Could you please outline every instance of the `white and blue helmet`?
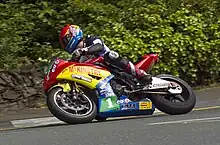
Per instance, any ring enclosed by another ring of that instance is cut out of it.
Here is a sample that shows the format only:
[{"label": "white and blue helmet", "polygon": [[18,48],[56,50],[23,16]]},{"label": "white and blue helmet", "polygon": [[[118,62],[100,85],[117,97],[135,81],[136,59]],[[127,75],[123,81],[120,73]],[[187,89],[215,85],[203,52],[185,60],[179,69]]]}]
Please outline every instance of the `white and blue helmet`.
[{"label": "white and blue helmet", "polygon": [[64,50],[71,54],[76,48],[78,44],[82,39],[83,37],[83,33],[79,26],[75,25],[71,25],[69,24],[65,26],[64,26],[61,31],[60,34],[59,41],[60,39],[61,46]]}]

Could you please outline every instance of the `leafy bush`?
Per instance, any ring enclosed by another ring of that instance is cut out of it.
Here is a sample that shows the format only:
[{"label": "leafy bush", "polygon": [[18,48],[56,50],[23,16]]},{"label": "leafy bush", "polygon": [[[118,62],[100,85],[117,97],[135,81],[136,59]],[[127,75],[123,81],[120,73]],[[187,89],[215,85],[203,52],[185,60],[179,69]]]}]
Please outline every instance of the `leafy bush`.
[{"label": "leafy bush", "polygon": [[[161,73],[168,73],[179,76],[188,82],[198,85],[209,83],[220,80],[220,55],[219,51],[220,39],[220,8],[220,2],[217,0],[204,0],[200,1],[184,0],[145,0],[141,1],[137,0],[86,0],[82,1],[78,0],[73,0],[65,1],[59,0],[57,1],[9,1],[5,4],[0,4],[1,14],[0,26],[1,30],[0,40],[1,58],[0,64],[1,68],[11,68],[19,65],[21,61],[26,60],[40,61],[49,59],[60,51],[60,46],[58,40],[58,35],[60,30],[65,24],[70,23],[77,24],[81,26],[85,34],[92,34],[99,35],[109,47],[118,52],[123,56],[127,57],[133,61],[137,61],[138,55],[142,55],[151,52],[159,53],[161,62],[153,68],[152,73],[156,74]],[[60,56],[69,57],[67,53],[63,52]]]}]

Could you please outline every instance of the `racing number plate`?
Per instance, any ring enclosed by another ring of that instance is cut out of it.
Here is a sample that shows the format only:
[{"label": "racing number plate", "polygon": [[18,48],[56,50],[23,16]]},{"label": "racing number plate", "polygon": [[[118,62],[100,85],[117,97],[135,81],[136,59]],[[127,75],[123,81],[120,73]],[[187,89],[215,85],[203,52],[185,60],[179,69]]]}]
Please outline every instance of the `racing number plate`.
[{"label": "racing number plate", "polygon": [[119,110],[120,108],[119,104],[117,102],[117,96],[109,96],[111,97],[102,98],[101,101],[100,112],[111,111],[115,110]]},{"label": "racing number plate", "polygon": [[143,110],[152,109],[152,102],[150,101],[146,101],[148,102],[140,102],[139,105],[139,110]]}]

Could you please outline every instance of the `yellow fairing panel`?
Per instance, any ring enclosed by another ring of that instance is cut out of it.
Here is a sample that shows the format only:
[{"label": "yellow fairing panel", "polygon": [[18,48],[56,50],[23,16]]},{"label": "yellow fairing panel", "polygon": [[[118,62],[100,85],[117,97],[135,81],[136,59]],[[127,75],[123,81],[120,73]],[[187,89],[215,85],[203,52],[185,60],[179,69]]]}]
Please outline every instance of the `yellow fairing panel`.
[{"label": "yellow fairing panel", "polygon": [[[67,80],[74,81],[88,87],[88,88],[92,89],[96,88],[96,85],[100,82],[107,77],[111,75],[112,74],[108,71],[96,68],[89,66],[79,66],[71,65],[65,69],[57,76],[57,80]],[[95,75],[95,79],[94,77]]]}]

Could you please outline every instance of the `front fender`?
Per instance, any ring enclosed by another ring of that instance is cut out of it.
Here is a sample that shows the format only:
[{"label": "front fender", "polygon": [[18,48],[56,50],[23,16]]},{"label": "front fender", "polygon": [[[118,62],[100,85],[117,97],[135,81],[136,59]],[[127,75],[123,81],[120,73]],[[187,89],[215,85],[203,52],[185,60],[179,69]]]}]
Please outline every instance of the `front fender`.
[{"label": "front fender", "polygon": [[51,91],[49,90],[53,90],[51,89],[58,87],[62,88],[63,92],[67,92],[71,91],[71,88],[69,83],[59,83],[53,86],[48,90],[46,94],[49,92]]}]

